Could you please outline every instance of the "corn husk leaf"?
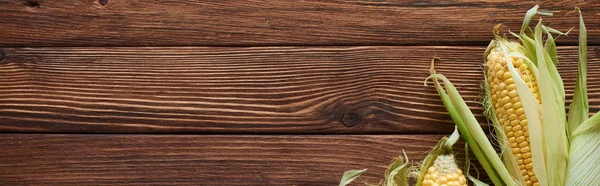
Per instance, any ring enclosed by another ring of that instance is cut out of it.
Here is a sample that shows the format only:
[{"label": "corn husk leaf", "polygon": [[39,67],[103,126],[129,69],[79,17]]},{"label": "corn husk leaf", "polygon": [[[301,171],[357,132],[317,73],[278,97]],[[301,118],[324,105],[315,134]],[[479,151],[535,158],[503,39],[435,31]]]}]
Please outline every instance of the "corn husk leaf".
[{"label": "corn husk leaf", "polygon": [[573,133],[571,137],[571,141],[570,152],[568,162],[568,172],[565,185],[569,186],[598,185],[600,178],[600,137],[600,113],[597,113],[588,119],[577,128]]},{"label": "corn husk leaf", "polygon": [[[548,185],[563,185],[565,180],[566,173],[564,168],[566,166],[568,151],[568,140],[566,134],[566,117],[564,105],[565,99],[564,86],[561,78],[557,70],[554,65],[550,56],[543,46],[542,42],[542,20],[540,19],[535,29],[536,53],[538,61],[539,78],[537,80],[541,95],[541,100],[542,104],[541,111],[542,121],[544,121],[542,129],[543,133],[545,147],[545,156]],[[531,132],[530,137],[537,135]],[[541,166],[534,163],[534,172],[536,166]],[[543,180],[539,176],[539,180]],[[535,172],[537,177],[538,172]],[[534,149],[532,149],[532,156]]]},{"label": "corn husk leaf", "polygon": [[535,40],[527,36],[523,35],[524,36],[520,37],[520,40],[525,50],[526,57],[530,59],[536,67],[538,62],[536,54],[536,47]]},{"label": "corn husk leaf", "polygon": [[549,32],[546,27],[542,25],[544,27],[542,27],[547,34],[547,39],[544,45],[545,50],[547,51],[555,67],[558,63],[558,57],[556,44],[553,37]]},{"label": "corn husk leaf", "polygon": [[[432,79],[445,106],[461,134],[469,146],[492,181],[496,185],[516,185],[510,174],[496,153],[492,145],[487,138],[483,130],[455,87],[453,85],[445,76],[435,73],[432,62],[431,75],[426,80]],[[439,84],[438,80],[442,80],[444,84],[444,88]]]},{"label": "corn husk leaf", "polygon": [[[439,84],[436,79],[434,82],[442,100],[453,120],[456,125],[461,133],[463,137],[467,142],[467,144],[472,144],[471,148],[476,157],[479,159],[480,163],[484,169],[488,174],[492,181],[492,182],[501,185],[505,183],[500,179],[498,174],[496,170],[490,165],[491,163],[487,156],[486,156],[481,148],[477,143],[473,142],[473,138],[469,132],[466,125],[462,120],[456,109],[454,107],[448,95]],[[433,74],[438,76],[442,77],[441,75]]]},{"label": "corn husk leaf", "polygon": [[579,17],[580,21],[579,20],[580,27],[579,32],[579,51],[578,74],[574,92],[573,101],[569,107],[568,120],[568,130],[569,138],[572,138],[570,136],[579,125],[589,118],[589,110],[587,90],[587,30],[584,23],[582,15],[579,9],[577,9],[580,15]]},{"label": "corn husk leaf", "polygon": [[560,36],[561,35],[568,35],[573,28],[572,28],[566,32],[563,32],[547,26],[543,26],[544,31],[545,31],[549,34],[556,34]]},{"label": "corn husk leaf", "polygon": [[471,182],[474,182],[472,183],[476,186],[489,186],[489,184],[487,184],[470,175],[467,176]]},{"label": "corn husk leaf", "polygon": [[453,147],[454,144],[459,140],[460,136],[459,132],[456,126],[454,131],[448,138],[446,142],[445,144],[444,142],[444,148],[447,154],[448,153],[452,153]]},{"label": "corn husk leaf", "polygon": [[535,40],[528,36],[523,34],[524,35],[519,35],[515,33],[509,31],[509,33],[520,40],[523,47],[523,55],[527,58],[523,58],[531,62],[536,66],[537,66],[537,56],[535,55],[536,45]]},{"label": "corn husk leaf", "polygon": [[[475,177],[471,175],[470,174],[469,167],[470,169],[470,163],[469,148],[468,144],[465,144],[465,170],[464,168],[467,178],[476,186],[487,186],[489,185],[481,181]],[[479,176],[479,174],[477,171],[478,175],[476,176]]]},{"label": "corn husk leaf", "polygon": [[548,16],[552,16],[554,12],[555,12],[557,11],[545,10],[537,10],[537,11],[536,13],[540,15]]},{"label": "corn husk leaf", "polygon": [[408,186],[408,177],[409,179],[408,172],[409,174],[408,158],[406,153],[403,149],[403,156],[399,156],[388,168],[386,172],[385,177],[386,186]]},{"label": "corn husk leaf", "polygon": [[533,18],[538,12],[539,5],[535,5],[534,7],[527,11],[525,16],[524,19],[521,30],[520,35],[526,35],[526,30],[529,29],[529,25],[531,22]]},{"label": "corn husk leaf", "polygon": [[339,186],[345,186],[350,183],[355,179],[368,170],[366,169],[362,169],[364,170],[351,170],[344,172],[344,173],[341,179]]},{"label": "corn husk leaf", "polygon": [[[540,107],[535,98],[533,94],[529,89],[527,85],[524,81],[519,75],[515,68],[510,59],[505,45],[501,45],[501,49],[505,54],[508,68],[515,83],[517,92],[520,98],[524,110],[527,117],[528,124],[529,128],[530,143],[533,163],[537,166],[534,166],[534,172],[538,178],[540,185],[547,185],[545,181],[546,177],[545,156],[543,152],[545,151],[543,140],[542,130],[542,121],[540,118]],[[504,136],[503,132],[500,136]]]},{"label": "corn husk leaf", "polygon": [[[587,31],[580,11],[578,8],[576,9],[580,14],[579,57],[579,69],[573,101],[570,107],[568,125],[570,137],[570,144],[568,164],[568,172],[565,185],[569,186],[588,185],[597,185],[600,178],[600,155],[600,137],[600,113],[595,113],[593,117],[587,118],[589,112],[588,109],[586,81],[587,71]],[[583,119],[585,122],[579,123],[576,122]]]},{"label": "corn husk leaf", "polygon": [[[536,42],[533,38],[534,34],[529,27],[530,24],[536,14],[547,16],[553,15],[553,11],[546,11],[538,10],[539,6],[535,4],[535,6],[528,10],[526,14],[519,34],[517,34],[510,32],[513,36],[517,37],[521,42],[525,50],[524,50],[527,57],[537,66],[537,62],[536,47]],[[557,30],[549,27],[543,26],[546,31],[550,33],[553,33],[561,35],[567,35],[568,32],[564,33]],[[553,39],[548,43],[547,41],[547,46],[550,50],[554,51],[552,47],[556,48],[556,46]],[[551,53],[551,56],[556,56],[556,55]],[[557,59],[555,63],[557,63]]]}]

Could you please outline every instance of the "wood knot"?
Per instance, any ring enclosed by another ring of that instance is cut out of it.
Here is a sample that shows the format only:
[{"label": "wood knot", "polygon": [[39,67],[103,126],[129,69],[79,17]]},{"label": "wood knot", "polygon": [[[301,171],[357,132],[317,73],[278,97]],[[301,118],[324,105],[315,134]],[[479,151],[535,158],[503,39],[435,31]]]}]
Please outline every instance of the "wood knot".
[{"label": "wood knot", "polygon": [[99,0],[99,4],[103,6],[107,4],[108,2],[108,0]]},{"label": "wood knot", "polygon": [[26,0],[24,4],[23,2],[23,4],[29,7],[40,7],[40,3],[38,1],[34,0]]},{"label": "wood knot", "polygon": [[358,121],[358,116],[354,113],[347,113],[343,115],[342,120],[342,124],[346,126],[347,127],[352,127],[356,125]]},{"label": "wood knot", "polygon": [[600,48],[594,48],[594,51],[596,55],[600,55]]}]

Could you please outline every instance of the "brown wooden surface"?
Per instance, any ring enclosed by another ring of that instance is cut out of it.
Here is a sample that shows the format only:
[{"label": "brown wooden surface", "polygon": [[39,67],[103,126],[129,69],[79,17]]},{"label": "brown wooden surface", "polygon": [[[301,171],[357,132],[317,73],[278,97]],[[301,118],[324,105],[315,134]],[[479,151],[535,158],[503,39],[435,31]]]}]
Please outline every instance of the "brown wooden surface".
[{"label": "brown wooden surface", "polygon": [[[539,3],[543,9],[562,11],[555,16],[544,18],[561,31],[577,26],[577,14],[564,15],[576,6],[582,7],[588,25],[600,25],[600,4],[589,1],[570,0],[564,1],[521,1],[517,0],[482,2],[473,0],[443,1],[426,0],[422,1],[403,0],[367,1],[345,0],[274,1],[252,0],[224,1],[219,0],[203,1],[176,1],[170,0],[152,1],[130,0],[110,0],[103,6],[96,0],[75,1],[69,0],[0,0],[0,46],[167,46],[202,45],[337,45],[484,45],[492,39],[491,30],[494,25],[501,23],[514,31],[518,30],[526,10]],[[600,44],[600,29],[589,29],[589,44]],[[560,41],[572,45],[577,43],[576,32],[573,36]]]},{"label": "brown wooden surface", "polygon": [[54,135],[32,134],[1,134],[0,140],[0,185],[337,185],[343,172],[349,169],[368,169],[367,173],[358,179],[357,183],[377,183],[381,180],[387,164],[402,153],[402,149],[406,150],[409,158],[416,161],[425,156],[427,151],[443,136],[439,135],[336,135],[332,136],[314,135],[275,135],[126,135]]},{"label": "brown wooden surface", "polygon": [[[436,69],[450,78],[473,107],[473,111],[481,116],[479,83],[482,76],[480,63],[483,47],[269,47],[227,48],[195,47],[169,48],[15,48],[5,49],[6,56],[0,68],[0,132],[136,133],[366,133],[432,133],[449,134],[454,128],[434,88],[423,86],[423,80],[427,77],[431,58],[436,55],[442,58]],[[589,80],[590,106],[593,112],[600,110],[600,68],[599,59],[591,46],[589,56]],[[563,47],[559,49],[561,58],[559,67],[569,93],[572,91],[577,70],[576,59],[577,47]],[[352,113],[356,115],[354,127],[345,127],[343,119],[346,114],[346,124],[353,124]]]},{"label": "brown wooden surface", "polygon": [[[239,0],[178,1],[170,0],[145,1],[135,0],[0,0],[0,185],[336,185],[345,170],[368,168],[368,172],[355,181],[355,185],[380,181],[387,165],[405,149],[412,160],[418,161],[443,136],[452,133],[453,126],[434,88],[422,86],[433,56],[442,57],[436,68],[455,83],[482,124],[486,123],[479,104],[482,54],[490,39],[493,26],[502,22],[504,30],[518,31],[526,10],[538,3],[544,9],[562,11],[543,20],[562,31],[577,26],[577,14],[565,15],[576,6],[581,7],[588,27],[589,59],[588,89],[592,114],[600,110],[600,5],[592,1],[493,1],[387,0],[379,1],[329,0],[283,1]],[[559,47],[560,60],[559,69],[565,81],[569,101],[577,70],[576,59],[577,29],[569,36],[559,38]]]}]

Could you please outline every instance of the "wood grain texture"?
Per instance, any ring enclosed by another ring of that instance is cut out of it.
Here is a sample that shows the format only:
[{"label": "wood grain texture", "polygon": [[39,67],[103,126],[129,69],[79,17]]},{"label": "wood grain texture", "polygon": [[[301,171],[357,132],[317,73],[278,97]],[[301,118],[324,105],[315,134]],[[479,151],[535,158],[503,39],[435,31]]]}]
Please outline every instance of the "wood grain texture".
[{"label": "wood grain texture", "polygon": [[[428,74],[431,59],[435,54],[443,59],[437,63],[437,71],[444,74],[454,82],[482,123],[486,123],[480,105],[481,58],[484,48],[478,47],[261,47],[239,48],[188,47],[170,48],[10,48],[5,50],[6,56],[0,66],[0,132],[98,133],[326,133],[451,133],[454,127],[434,88],[422,86]],[[577,70],[577,47],[561,47],[559,69],[563,76],[568,95],[572,94]],[[600,111],[600,59],[591,46],[589,54],[589,94],[592,113]],[[356,125],[347,128],[343,122]]]},{"label": "wood grain texture", "polygon": [[310,135],[273,136],[267,135],[255,136],[237,135],[73,135],[16,134],[1,134],[0,142],[0,185],[337,185],[342,174],[346,170],[368,168],[368,172],[354,182],[359,183],[377,183],[381,180],[387,165],[405,149],[410,159],[417,161],[424,157],[429,150],[443,136],[439,135],[336,135],[332,136]]},{"label": "wood grain texture", "polygon": [[[0,0],[0,47],[15,46],[146,46],[235,45],[240,46],[293,45],[486,45],[493,38],[491,31],[494,25],[501,23],[513,31],[519,29],[525,12],[536,4],[545,9],[560,11],[556,16],[543,19],[559,30],[567,30],[572,27],[577,27],[577,14],[565,15],[576,6],[581,7],[585,15],[590,44],[600,44],[600,30],[593,25],[600,25],[600,4],[589,1],[570,0],[564,1],[524,1],[514,0],[485,2],[473,0],[443,1],[433,0],[422,1],[402,0],[364,1],[349,0],[267,1],[260,0],[208,1],[184,1],[166,0],[152,1],[130,0],[108,0],[104,6],[97,0],[74,1],[70,0],[47,1],[43,0]],[[577,43],[577,32],[560,42],[574,45]]]},{"label": "wood grain texture", "polygon": [[[437,49],[416,47],[403,48],[393,47],[331,47],[315,48],[293,47],[241,48],[191,48],[31,48],[7,49],[0,73],[0,130],[7,132],[107,132],[126,133],[135,132],[154,133],[221,132],[266,133],[399,132],[450,132],[453,128],[433,88],[423,86],[423,81],[427,75],[429,61]],[[458,63],[461,67],[450,67],[445,70],[465,68],[473,69],[471,78],[463,81],[473,85],[477,83],[478,64],[473,59],[471,63]],[[353,113],[357,115],[357,124],[350,129],[342,124],[343,115]],[[450,58],[451,48],[437,48]],[[478,91],[476,87],[463,90],[473,95]],[[470,53],[481,52],[474,48],[463,48]]]}]

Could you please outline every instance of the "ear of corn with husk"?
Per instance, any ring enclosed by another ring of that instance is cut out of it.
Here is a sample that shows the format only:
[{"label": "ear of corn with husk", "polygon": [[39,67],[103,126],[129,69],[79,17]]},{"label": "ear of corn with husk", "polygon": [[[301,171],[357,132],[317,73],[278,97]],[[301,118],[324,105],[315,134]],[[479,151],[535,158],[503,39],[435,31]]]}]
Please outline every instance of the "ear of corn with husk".
[{"label": "ear of corn with husk", "polygon": [[[448,79],[434,71],[432,63],[431,76],[443,102],[462,135],[495,185],[540,185],[544,186],[565,185],[597,185],[600,180],[600,143],[600,113],[589,118],[586,83],[587,52],[586,31],[581,12],[577,9],[580,14],[579,66],[573,101],[569,107],[568,120],[565,111],[565,92],[563,83],[556,67],[558,60],[553,34],[564,35],[564,33],[543,25],[541,18],[533,30],[528,26],[536,14],[549,15],[548,12],[538,11],[538,5],[527,12],[520,33],[512,33],[520,42],[512,41],[498,36],[491,42],[484,55],[485,92],[486,98],[484,102],[486,114],[494,127],[501,152],[499,157],[494,151],[483,130],[460,96],[458,92]],[[498,26],[493,33],[498,34]],[[439,84],[438,81],[442,81],[444,85]]]},{"label": "ear of corn with husk", "polygon": [[[467,180],[463,172],[457,164],[452,150],[453,146],[458,140],[460,137],[458,131],[457,130],[449,137],[442,138],[433,148],[419,165],[411,165],[406,153],[398,157],[388,168],[385,174],[385,180],[379,185],[388,186],[409,186],[409,178],[414,178],[417,186],[467,186]],[[351,170],[345,172],[339,185],[344,186],[366,171],[366,169],[362,170]]]},{"label": "ear of corn with husk", "polygon": [[417,186],[438,186],[442,185],[455,186],[466,186],[466,178],[464,175],[462,170],[457,166],[453,152],[452,147],[459,138],[459,132],[456,130],[449,138],[443,137],[423,161],[418,172],[414,172],[417,178]]}]

